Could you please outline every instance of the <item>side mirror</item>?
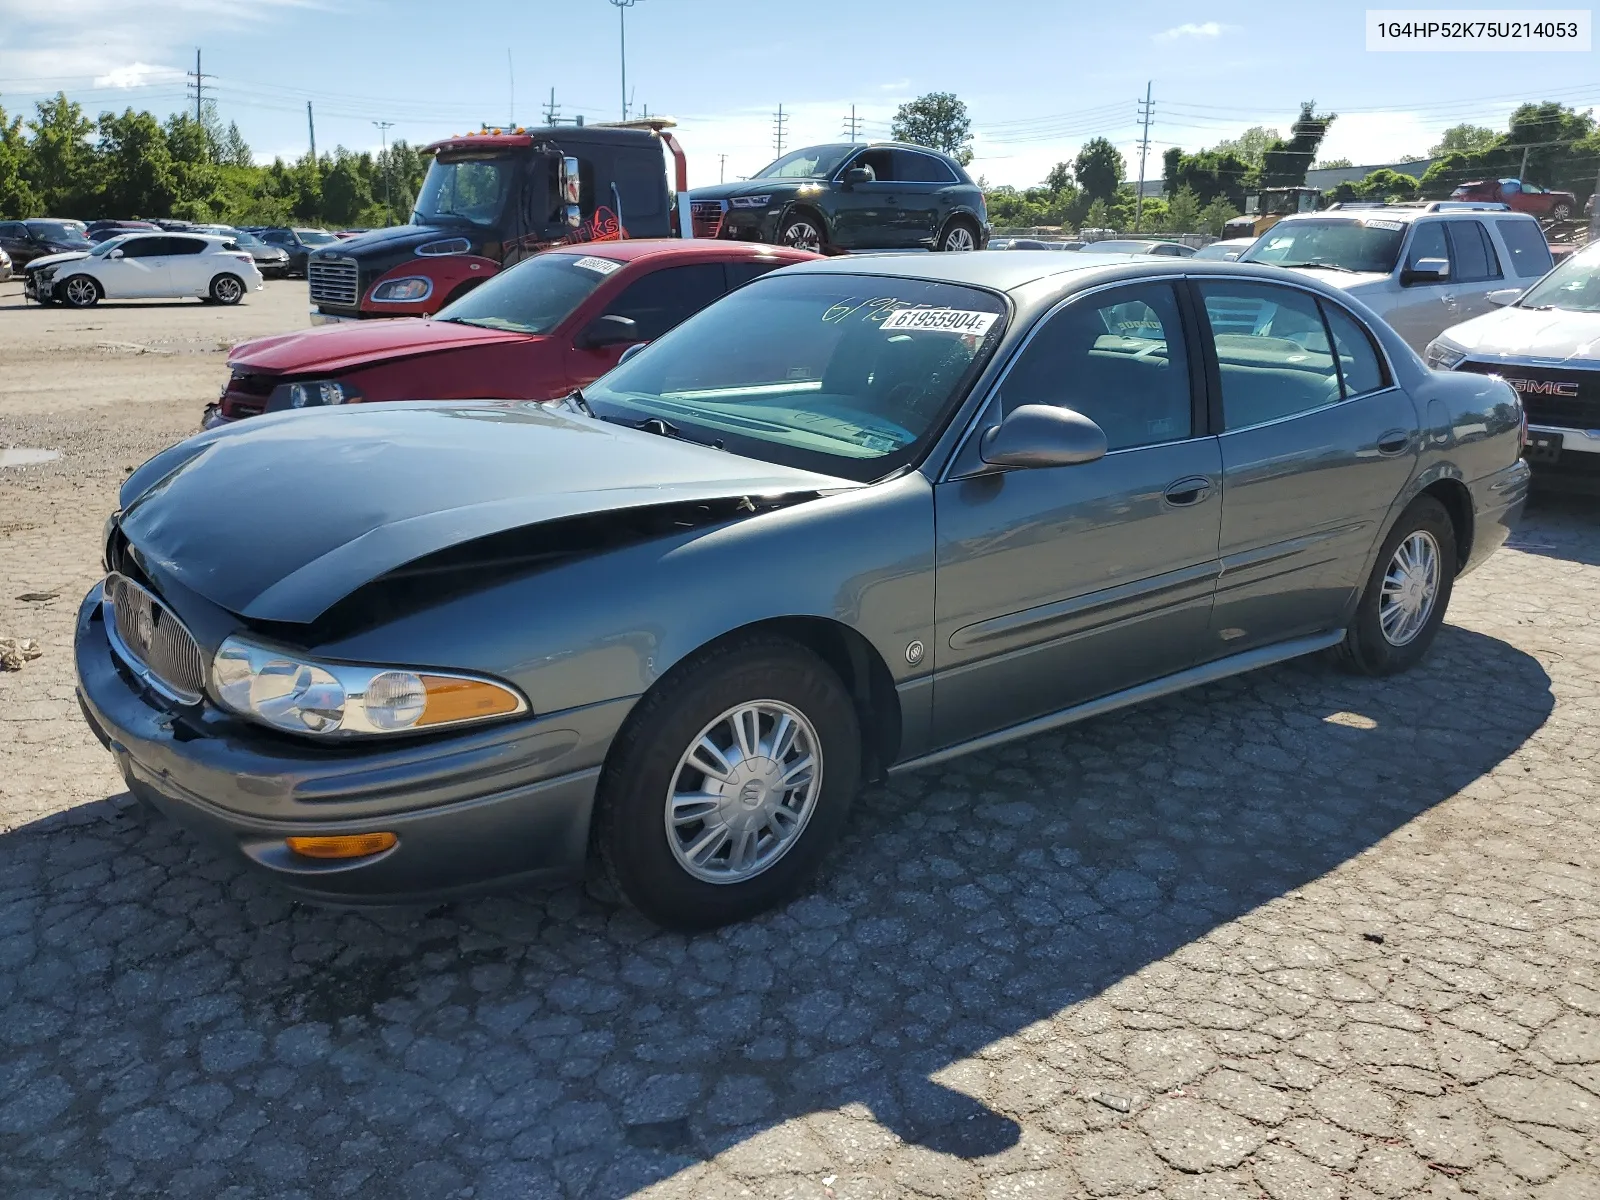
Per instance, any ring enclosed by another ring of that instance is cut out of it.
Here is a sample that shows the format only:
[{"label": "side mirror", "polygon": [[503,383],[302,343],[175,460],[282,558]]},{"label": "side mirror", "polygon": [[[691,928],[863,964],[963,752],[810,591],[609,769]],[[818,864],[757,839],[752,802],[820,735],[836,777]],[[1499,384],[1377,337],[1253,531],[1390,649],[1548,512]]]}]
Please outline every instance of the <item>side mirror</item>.
[{"label": "side mirror", "polygon": [[560,174],[560,185],[564,220],[569,227],[576,228],[581,224],[581,188],[580,161],[575,157],[565,157],[561,159]]},{"label": "side mirror", "polygon": [[1444,258],[1421,258],[1414,265],[1403,270],[1400,279],[1402,286],[1442,283],[1449,279],[1449,261]]},{"label": "side mirror", "polygon": [[1020,406],[981,436],[980,453],[982,460],[992,466],[1031,468],[1073,465],[1099,460],[1107,453],[1108,445],[1104,431],[1092,420],[1071,409],[1049,405],[1029,404]]},{"label": "side mirror", "polygon": [[622,353],[618,361],[619,366],[627,362],[643,350],[648,343],[644,342],[637,342],[628,346]]},{"label": "side mirror", "polygon": [[627,343],[639,343],[643,341],[639,334],[637,323],[634,319],[616,314],[607,314],[598,318],[583,330],[575,341],[578,348],[593,349]]},{"label": "side mirror", "polygon": [[115,248],[110,251],[108,257],[112,259],[120,259],[124,257],[123,249]]},{"label": "side mirror", "polygon": [[1493,305],[1500,307],[1508,306],[1516,302],[1524,293],[1525,289],[1512,287],[1500,289],[1487,293],[1485,298]]},{"label": "side mirror", "polygon": [[854,167],[846,171],[842,179],[843,186],[847,189],[859,184],[875,182],[876,178],[875,173],[870,167]]}]

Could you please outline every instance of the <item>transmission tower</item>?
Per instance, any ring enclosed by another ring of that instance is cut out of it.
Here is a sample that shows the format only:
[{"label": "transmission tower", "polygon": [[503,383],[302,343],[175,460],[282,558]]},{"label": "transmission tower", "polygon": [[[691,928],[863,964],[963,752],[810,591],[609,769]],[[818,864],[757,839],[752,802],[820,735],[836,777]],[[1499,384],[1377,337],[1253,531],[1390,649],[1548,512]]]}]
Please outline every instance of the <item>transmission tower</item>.
[{"label": "transmission tower", "polygon": [[201,49],[196,48],[196,65],[194,71],[186,73],[187,77],[194,81],[186,86],[186,92],[192,93],[195,104],[195,119],[198,124],[203,124],[203,112],[205,80],[215,77],[203,73],[201,67]]},{"label": "transmission tower", "polygon": [[843,131],[852,143],[858,141],[865,119],[856,117],[856,107],[852,104],[849,117],[845,118]]},{"label": "transmission tower", "polygon": [[786,129],[789,118],[784,112],[781,102],[774,119],[774,145],[777,156],[782,158],[786,137]]}]

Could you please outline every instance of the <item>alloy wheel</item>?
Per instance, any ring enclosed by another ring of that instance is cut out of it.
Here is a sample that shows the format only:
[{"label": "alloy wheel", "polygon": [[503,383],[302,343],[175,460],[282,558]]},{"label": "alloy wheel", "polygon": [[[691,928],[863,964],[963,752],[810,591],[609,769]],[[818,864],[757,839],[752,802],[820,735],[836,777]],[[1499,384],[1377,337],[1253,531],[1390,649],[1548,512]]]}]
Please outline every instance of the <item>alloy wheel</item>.
[{"label": "alloy wheel", "polygon": [[821,788],[823,763],[819,737],[810,721],[797,709],[777,700],[754,700],[731,707],[705,726],[680,758],[669,785],[664,814],[668,842],[679,865],[697,880],[718,884],[742,883],[766,871],[798,842],[814,810]]},{"label": "alloy wheel", "polygon": [[970,229],[964,225],[955,225],[947,234],[945,240],[945,250],[951,252],[959,252],[972,251],[976,249],[976,239]]},{"label": "alloy wheel", "polygon": [[92,304],[97,298],[97,290],[93,282],[81,276],[69,280],[65,289],[65,298],[69,304],[78,307],[83,307]]},{"label": "alloy wheel", "polygon": [[242,297],[242,287],[239,282],[231,277],[224,277],[216,281],[213,286],[213,294],[215,299],[224,304],[234,304]]},{"label": "alloy wheel", "polygon": [[815,252],[819,252],[821,248],[821,236],[818,230],[808,222],[801,220],[793,222],[785,228],[782,240],[784,244],[794,248]]},{"label": "alloy wheel", "polygon": [[1433,536],[1425,530],[1417,530],[1401,541],[1395,550],[1385,574],[1379,600],[1379,623],[1385,640],[1397,647],[1408,645],[1426,626],[1438,596],[1441,573],[1441,557],[1438,545]]}]

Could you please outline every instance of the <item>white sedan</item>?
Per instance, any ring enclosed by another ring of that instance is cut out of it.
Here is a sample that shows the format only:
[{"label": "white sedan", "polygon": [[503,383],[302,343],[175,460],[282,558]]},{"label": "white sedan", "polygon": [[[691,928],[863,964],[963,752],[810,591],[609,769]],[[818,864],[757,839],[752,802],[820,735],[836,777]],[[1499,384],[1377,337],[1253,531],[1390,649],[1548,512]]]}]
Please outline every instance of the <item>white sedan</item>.
[{"label": "white sedan", "polygon": [[230,305],[238,303],[248,291],[261,289],[263,281],[250,253],[225,236],[140,231],[109,239],[88,252],[53,256],[30,263],[26,291],[41,303],[59,302],[75,308],[90,307],[103,298],[197,297],[203,301]]}]

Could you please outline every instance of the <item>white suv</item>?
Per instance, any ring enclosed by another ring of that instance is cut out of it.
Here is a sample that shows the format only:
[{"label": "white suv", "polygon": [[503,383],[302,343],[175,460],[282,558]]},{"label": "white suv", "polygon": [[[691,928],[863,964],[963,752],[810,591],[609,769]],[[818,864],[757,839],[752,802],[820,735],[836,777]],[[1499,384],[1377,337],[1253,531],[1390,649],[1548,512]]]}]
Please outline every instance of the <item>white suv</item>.
[{"label": "white suv", "polygon": [[1504,289],[1520,290],[1546,273],[1553,264],[1549,246],[1536,219],[1498,204],[1432,202],[1424,205],[1341,208],[1288,216],[1259,237],[1238,261],[1270,263],[1302,271],[1348,292],[1382,317],[1420,354],[1440,331],[1494,308],[1491,294]]},{"label": "white suv", "polygon": [[71,307],[88,308],[103,298],[192,297],[227,305],[237,304],[248,291],[259,290],[264,283],[250,253],[226,237],[158,232],[139,232],[108,239],[90,251],[48,256],[28,264],[25,291],[41,303],[63,303]]}]

